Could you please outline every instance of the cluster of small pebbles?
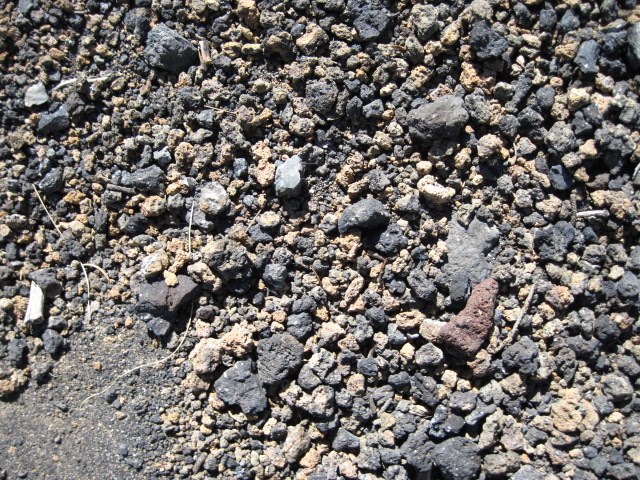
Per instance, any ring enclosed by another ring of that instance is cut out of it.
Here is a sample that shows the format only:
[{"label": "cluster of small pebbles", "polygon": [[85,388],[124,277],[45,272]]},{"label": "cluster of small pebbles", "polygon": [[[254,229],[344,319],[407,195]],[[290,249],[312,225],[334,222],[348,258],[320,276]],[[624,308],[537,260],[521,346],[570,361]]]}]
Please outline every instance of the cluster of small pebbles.
[{"label": "cluster of small pebbles", "polygon": [[[137,418],[149,439],[117,450],[129,478],[256,479],[632,480],[640,473],[640,75],[640,13],[633,0],[576,1],[257,0],[8,0],[0,8],[0,406],[66,381],[56,366],[77,347],[109,338],[139,339],[137,350],[157,348],[157,360],[176,351],[160,368],[168,371],[156,393],[143,399],[144,369],[131,382],[111,383],[123,371],[117,341],[110,340],[113,355],[94,367],[81,397],[112,387],[87,407],[66,405],[69,422],[85,408],[115,408],[117,418]],[[29,464],[17,473],[0,462],[0,478],[28,478]],[[135,342],[130,342],[128,365],[135,366]]]}]

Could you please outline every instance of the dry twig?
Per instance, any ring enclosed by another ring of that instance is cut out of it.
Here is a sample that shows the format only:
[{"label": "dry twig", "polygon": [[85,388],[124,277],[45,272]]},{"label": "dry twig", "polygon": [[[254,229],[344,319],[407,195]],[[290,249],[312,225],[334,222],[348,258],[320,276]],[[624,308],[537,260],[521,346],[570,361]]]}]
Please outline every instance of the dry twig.
[{"label": "dry twig", "polygon": [[536,283],[531,288],[527,297],[513,327],[503,342],[491,352],[489,352],[493,355],[499,353],[503,349],[512,343],[513,340],[519,329],[519,327],[531,304],[536,288]]}]

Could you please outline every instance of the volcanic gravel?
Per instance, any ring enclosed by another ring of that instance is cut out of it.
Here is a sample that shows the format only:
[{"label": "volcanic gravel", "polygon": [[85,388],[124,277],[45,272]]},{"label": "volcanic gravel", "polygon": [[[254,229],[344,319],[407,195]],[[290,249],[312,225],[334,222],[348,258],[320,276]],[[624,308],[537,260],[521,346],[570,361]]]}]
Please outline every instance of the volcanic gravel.
[{"label": "volcanic gravel", "polygon": [[365,0],[8,0],[0,10],[0,479],[207,479],[628,480],[640,478],[640,104],[640,12],[634,0],[409,1]]}]

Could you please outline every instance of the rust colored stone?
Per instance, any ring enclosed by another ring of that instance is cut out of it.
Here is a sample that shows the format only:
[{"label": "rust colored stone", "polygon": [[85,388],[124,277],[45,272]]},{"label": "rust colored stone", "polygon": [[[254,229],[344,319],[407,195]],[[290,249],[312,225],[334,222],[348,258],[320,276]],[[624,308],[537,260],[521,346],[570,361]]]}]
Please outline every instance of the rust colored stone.
[{"label": "rust colored stone", "polygon": [[496,299],[498,291],[498,282],[490,277],[476,285],[471,294],[464,309],[455,317],[441,328],[438,337],[439,342],[445,345],[452,354],[467,358],[475,356],[488,336],[492,326]]}]

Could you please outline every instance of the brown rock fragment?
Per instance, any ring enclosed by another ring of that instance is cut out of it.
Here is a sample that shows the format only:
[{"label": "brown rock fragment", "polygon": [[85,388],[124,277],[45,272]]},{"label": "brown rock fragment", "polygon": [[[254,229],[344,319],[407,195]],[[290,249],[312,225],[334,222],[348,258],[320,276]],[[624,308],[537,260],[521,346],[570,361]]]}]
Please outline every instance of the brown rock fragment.
[{"label": "brown rock fragment", "polygon": [[473,290],[464,309],[455,317],[442,327],[438,335],[438,341],[444,344],[451,353],[463,357],[473,357],[480,349],[488,335],[493,324],[493,318],[498,290],[498,284],[495,279],[489,278],[476,285]]}]

